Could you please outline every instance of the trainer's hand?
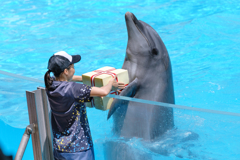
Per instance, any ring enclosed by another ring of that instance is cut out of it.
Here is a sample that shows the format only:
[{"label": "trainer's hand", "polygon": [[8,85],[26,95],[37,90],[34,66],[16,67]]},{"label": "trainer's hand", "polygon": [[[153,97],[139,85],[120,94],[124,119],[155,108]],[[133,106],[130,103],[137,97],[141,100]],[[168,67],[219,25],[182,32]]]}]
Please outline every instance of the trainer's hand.
[{"label": "trainer's hand", "polygon": [[117,82],[116,79],[113,83],[112,91],[113,90],[117,91],[115,90],[121,90],[125,88],[126,87],[124,83],[120,82]]}]

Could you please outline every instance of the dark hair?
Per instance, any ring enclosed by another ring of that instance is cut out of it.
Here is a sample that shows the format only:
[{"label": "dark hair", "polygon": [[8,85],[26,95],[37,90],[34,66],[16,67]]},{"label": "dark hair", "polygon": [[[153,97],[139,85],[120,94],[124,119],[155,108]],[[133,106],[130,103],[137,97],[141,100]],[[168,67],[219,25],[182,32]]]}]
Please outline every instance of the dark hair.
[{"label": "dark hair", "polygon": [[[50,76],[50,72],[52,71],[48,70],[45,74],[44,79],[46,89],[48,90],[51,86],[53,82],[53,78]],[[53,71],[53,73],[55,77],[59,77],[62,72],[54,73]],[[65,69],[69,70],[71,67],[71,65],[70,65]]]},{"label": "dark hair", "polygon": [[45,86],[47,90],[49,89],[53,82],[53,78],[50,76],[50,72],[52,71],[48,70],[45,74],[44,78]]}]

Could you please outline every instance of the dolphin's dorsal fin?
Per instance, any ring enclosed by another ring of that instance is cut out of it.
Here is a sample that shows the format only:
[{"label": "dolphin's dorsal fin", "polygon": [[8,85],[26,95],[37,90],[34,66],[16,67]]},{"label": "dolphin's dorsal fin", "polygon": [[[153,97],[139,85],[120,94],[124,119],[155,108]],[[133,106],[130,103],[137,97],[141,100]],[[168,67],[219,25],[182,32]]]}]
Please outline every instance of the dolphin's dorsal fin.
[{"label": "dolphin's dorsal fin", "polygon": [[[133,97],[135,96],[137,88],[138,88],[138,80],[136,77],[120,94],[120,96]],[[114,100],[109,110],[107,119],[109,119],[111,116],[117,109],[123,105],[125,105],[127,104],[123,102],[123,100],[118,99],[114,99]],[[125,104],[122,104],[123,103]]]}]

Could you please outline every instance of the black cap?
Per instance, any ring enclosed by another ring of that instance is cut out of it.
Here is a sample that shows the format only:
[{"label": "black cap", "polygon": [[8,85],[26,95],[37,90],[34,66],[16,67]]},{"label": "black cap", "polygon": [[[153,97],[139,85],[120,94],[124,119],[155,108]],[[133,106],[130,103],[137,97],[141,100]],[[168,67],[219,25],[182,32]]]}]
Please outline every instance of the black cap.
[{"label": "black cap", "polygon": [[61,51],[54,54],[54,55],[50,57],[48,64],[48,69],[52,72],[60,74],[62,72],[68,67],[72,64],[79,62],[81,60],[81,56],[79,55],[70,55],[64,51]]}]

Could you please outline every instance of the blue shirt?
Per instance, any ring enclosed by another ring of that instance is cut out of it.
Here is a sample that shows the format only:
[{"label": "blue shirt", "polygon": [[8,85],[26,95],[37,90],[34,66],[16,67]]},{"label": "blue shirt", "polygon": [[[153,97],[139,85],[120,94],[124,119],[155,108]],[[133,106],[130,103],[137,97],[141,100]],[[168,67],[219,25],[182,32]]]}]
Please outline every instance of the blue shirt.
[{"label": "blue shirt", "polygon": [[51,119],[53,135],[53,146],[55,150],[62,152],[78,152],[87,150],[94,146],[93,144],[90,130],[86,111],[86,107],[84,102],[90,102],[92,98],[90,98],[91,87],[84,84],[74,82],[58,81],[54,81],[47,93],[52,113],[52,119]]}]

